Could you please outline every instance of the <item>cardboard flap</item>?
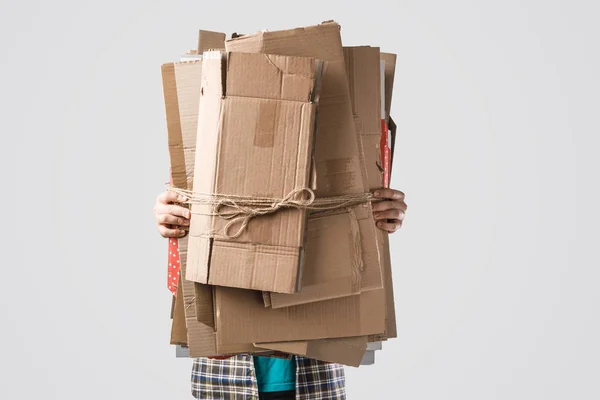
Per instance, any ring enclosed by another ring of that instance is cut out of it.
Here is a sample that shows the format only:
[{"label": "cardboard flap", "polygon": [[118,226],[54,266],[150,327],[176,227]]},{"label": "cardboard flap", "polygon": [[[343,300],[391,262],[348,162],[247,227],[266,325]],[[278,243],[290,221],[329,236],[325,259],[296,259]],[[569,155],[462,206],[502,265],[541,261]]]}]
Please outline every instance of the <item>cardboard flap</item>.
[{"label": "cardboard flap", "polygon": [[254,54],[246,53],[229,53],[227,67],[226,96],[254,97],[267,99],[309,102],[313,93],[317,88],[317,76],[322,73],[322,63],[312,58],[304,57],[289,57],[265,54],[260,57]]},{"label": "cardboard flap", "polygon": [[209,285],[194,283],[194,290],[195,296],[194,300],[196,311],[196,320],[205,325],[214,329],[215,328],[214,315],[213,288]]},{"label": "cardboard flap", "polygon": [[332,362],[350,366],[358,367],[360,365],[367,348],[367,336],[361,336],[359,337],[337,338],[306,341],[282,342],[276,342],[256,344],[260,347],[288,353],[319,360],[327,362]]},{"label": "cardboard flap", "polygon": [[388,53],[381,53],[381,60],[385,61],[385,109],[386,117],[389,118],[390,113],[395,73],[396,63],[397,58],[396,54]]},{"label": "cardboard flap", "polygon": [[225,44],[226,34],[224,33],[210,31],[204,30],[199,31],[198,45],[197,50],[199,54],[201,54],[209,50],[225,50]]},{"label": "cardboard flap", "polygon": [[294,293],[298,288],[301,256],[303,245],[307,211],[290,207],[250,218],[237,205],[237,198],[283,199],[298,189],[309,187],[316,113],[316,104],[309,102],[315,90],[322,65],[309,58],[229,52],[227,61],[223,62],[224,52],[205,52],[204,57],[196,157],[196,174],[194,184],[194,192],[220,195],[226,200],[235,200],[219,208],[219,212],[232,213],[231,217],[218,213],[211,204],[193,204],[190,232],[190,249],[186,279],[199,283],[287,293]]}]

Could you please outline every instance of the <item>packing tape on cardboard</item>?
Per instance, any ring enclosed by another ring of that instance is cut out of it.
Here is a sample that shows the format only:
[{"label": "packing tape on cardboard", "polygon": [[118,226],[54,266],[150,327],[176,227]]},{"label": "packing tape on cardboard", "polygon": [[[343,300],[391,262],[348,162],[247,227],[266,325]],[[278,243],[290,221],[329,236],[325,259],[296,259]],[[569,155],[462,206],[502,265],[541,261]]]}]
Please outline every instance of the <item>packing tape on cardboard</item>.
[{"label": "packing tape on cardboard", "polygon": [[[230,221],[223,229],[222,236],[229,239],[239,237],[244,231],[252,218],[263,215],[271,214],[285,208],[292,208],[320,212],[336,210],[381,200],[374,198],[373,193],[366,193],[320,198],[316,198],[314,191],[309,188],[296,188],[283,198],[254,197],[235,195],[201,193],[174,187],[166,187],[171,191],[186,199],[179,204],[200,205],[209,206],[207,211],[192,209],[193,214],[217,216]],[[240,224],[238,230],[233,233],[229,232],[236,224]],[[219,237],[219,233],[211,232],[206,237]]]}]

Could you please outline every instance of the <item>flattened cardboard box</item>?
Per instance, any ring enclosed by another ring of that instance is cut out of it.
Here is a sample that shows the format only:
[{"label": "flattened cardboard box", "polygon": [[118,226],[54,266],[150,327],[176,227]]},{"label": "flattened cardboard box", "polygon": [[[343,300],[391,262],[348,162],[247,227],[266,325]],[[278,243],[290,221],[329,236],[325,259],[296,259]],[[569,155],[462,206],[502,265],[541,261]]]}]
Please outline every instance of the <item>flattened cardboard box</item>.
[{"label": "flattened cardboard box", "polygon": [[[317,177],[317,196],[331,196],[362,193],[368,190],[366,171],[361,144],[354,127],[342,50],[339,24],[325,23],[321,25],[291,30],[261,33],[243,36],[225,42],[228,50],[292,55],[311,56],[326,60],[328,64],[323,79],[317,122],[317,135],[315,147],[315,158]],[[345,210],[309,218],[306,259],[304,267],[302,292],[291,296],[271,293],[271,307],[278,308],[294,304],[302,304],[359,293],[363,290],[377,289],[383,286],[381,269],[371,208],[367,204],[352,208],[352,213]],[[344,241],[345,249],[338,250],[328,244],[332,237],[340,233],[349,240]],[[329,280],[330,288],[322,283],[323,265],[329,268],[328,276],[338,278]],[[337,259],[336,263],[324,263],[325,259]],[[270,303],[267,297],[265,304]]]},{"label": "flattened cardboard box", "polygon": [[[373,190],[382,187],[381,153],[380,140],[382,132],[381,127],[381,118],[389,119],[395,70],[396,54],[381,53],[378,47],[361,46],[359,47],[344,47],[347,72],[349,77],[351,98],[355,123],[362,139],[369,181],[369,188]],[[377,236],[383,269],[384,287],[386,294],[386,329],[383,334],[371,336],[370,341],[384,340],[397,337],[391,261],[390,255],[389,236],[387,232],[377,229]],[[387,122],[392,129],[392,137],[395,137],[395,124]],[[383,77],[381,67],[382,60],[384,64]],[[383,91],[374,89],[383,87]]]},{"label": "flattened cardboard box", "polygon": [[[174,170],[173,184],[177,187],[192,190],[195,157],[198,109],[200,96],[201,62],[191,63],[165,64],[162,69],[163,85],[166,113],[171,174]],[[187,332],[183,299],[183,287],[185,283],[189,293],[193,293],[191,284],[184,282],[184,273],[180,272],[177,293],[173,300],[172,316],[171,344],[187,345]],[[197,50],[192,50],[181,56],[181,61],[192,60],[201,60],[201,55],[204,51],[212,48],[219,49],[224,49],[225,33],[199,30]],[[179,239],[180,262],[184,271],[187,255],[187,236]]]},{"label": "flattened cardboard box", "polygon": [[[162,66],[163,84],[166,112],[170,160],[174,186],[191,189],[195,159],[197,119],[200,96],[200,79],[202,68],[202,61],[193,61],[167,64]],[[214,329],[197,321],[195,305],[195,297],[194,284],[184,279],[186,267],[186,261],[187,237],[179,239],[179,247],[181,258],[181,267],[180,280],[173,318],[171,344],[188,344],[192,356],[196,357],[201,356],[218,355],[216,350]],[[226,349],[228,353],[244,352],[257,350],[252,344],[245,344]]]},{"label": "flattened cardboard box", "polygon": [[[361,46],[359,47],[344,47],[344,53],[349,81],[353,112],[356,127],[362,139],[370,190],[379,189],[382,185],[381,154],[380,143],[381,133],[381,118],[389,119],[394,79],[396,54],[380,53],[379,47]],[[371,340],[383,340],[396,337],[396,323],[389,241],[389,234],[377,228],[378,242],[383,269],[384,283],[386,294],[386,332],[382,335],[377,335]],[[388,124],[394,128],[391,136],[395,136],[395,125]],[[380,68],[384,61],[384,71]]]},{"label": "flattened cardboard box", "polygon": [[[383,247],[382,253],[384,270],[384,285],[386,292],[386,331],[383,339],[397,338],[396,317],[394,295],[393,280],[389,239],[389,235],[382,231],[379,232],[383,239],[381,242]],[[386,53],[381,53],[381,60],[385,62],[385,113],[391,133],[392,141],[392,152],[391,165],[393,166],[396,138],[396,125],[390,116],[391,105],[396,65],[396,54]]]},{"label": "flattened cardboard box", "polygon": [[[229,53],[226,61],[222,52],[205,52],[202,79],[202,100],[200,104],[194,186],[195,192],[219,195],[227,200],[239,196],[258,198],[283,199],[295,190],[309,187],[316,109],[316,104],[313,100],[322,69],[322,62],[309,58],[237,53]],[[215,214],[212,205],[193,204],[186,278],[198,283],[291,293],[296,291],[300,282],[298,278],[305,239],[306,209],[287,208],[251,219],[244,230],[244,216],[229,220]],[[226,235],[236,231],[240,236]]]},{"label": "flattened cardboard box", "polygon": [[[198,108],[200,96],[200,79],[202,68],[202,61],[171,63],[162,66],[163,89],[167,123],[168,141],[171,171],[173,186],[188,189],[192,188],[196,137]],[[180,279],[173,316],[171,339],[171,344],[187,344],[187,333],[183,302],[183,290],[186,285],[185,280]],[[185,270],[185,266],[187,246],[187,237],[179,239],[179,245],[181,268],[180,278]],[[188,281],[187,288],[193,294],[193,287]]]}]

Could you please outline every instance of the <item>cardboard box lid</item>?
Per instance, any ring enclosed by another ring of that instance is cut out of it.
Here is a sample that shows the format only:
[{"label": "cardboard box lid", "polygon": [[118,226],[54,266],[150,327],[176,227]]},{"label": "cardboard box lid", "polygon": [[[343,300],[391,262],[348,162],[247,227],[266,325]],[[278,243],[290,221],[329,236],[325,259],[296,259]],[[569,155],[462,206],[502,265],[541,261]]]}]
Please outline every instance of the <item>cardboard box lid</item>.
[{"label": "cardboard box lid", "polygon": [[[229,53],[226,63],[220,53],[211,52],[204,55],[204,68],[202,78],[202,101],[200,105],[196,166],[195,192],[204,193],[216,193],[236,201],[236,196],[259,198],[283,199],[294,190],[309,187],[316,106],[311,100],[316,95],[318,78],[322,71],[322,63],[316,59],[255,54]],[[192,211],[187,279],[200,283],[292,293],[297,290],[306,219],[306,210],[287,208],[251,219],[237,237],[226,237],[245,226],[244,217],[228,220],[215,215],[211,205],[193,204]],[[225,206],[225,211],[233,209]]]}]

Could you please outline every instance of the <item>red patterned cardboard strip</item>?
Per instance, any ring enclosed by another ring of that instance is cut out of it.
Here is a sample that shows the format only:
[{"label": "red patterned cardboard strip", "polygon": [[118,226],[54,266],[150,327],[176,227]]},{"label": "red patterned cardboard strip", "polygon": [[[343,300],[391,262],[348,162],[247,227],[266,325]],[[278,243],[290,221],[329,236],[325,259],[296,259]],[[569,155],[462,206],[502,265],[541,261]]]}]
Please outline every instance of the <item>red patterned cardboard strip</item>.
[{"label": "red patterned cardboard strip", "polygon": [[381,155],[383,174],[383,188],[389,188],[390,186],[391,153],[389,132],[387,123],[385,119],[381,119],[381,138],[380,143]]}]

